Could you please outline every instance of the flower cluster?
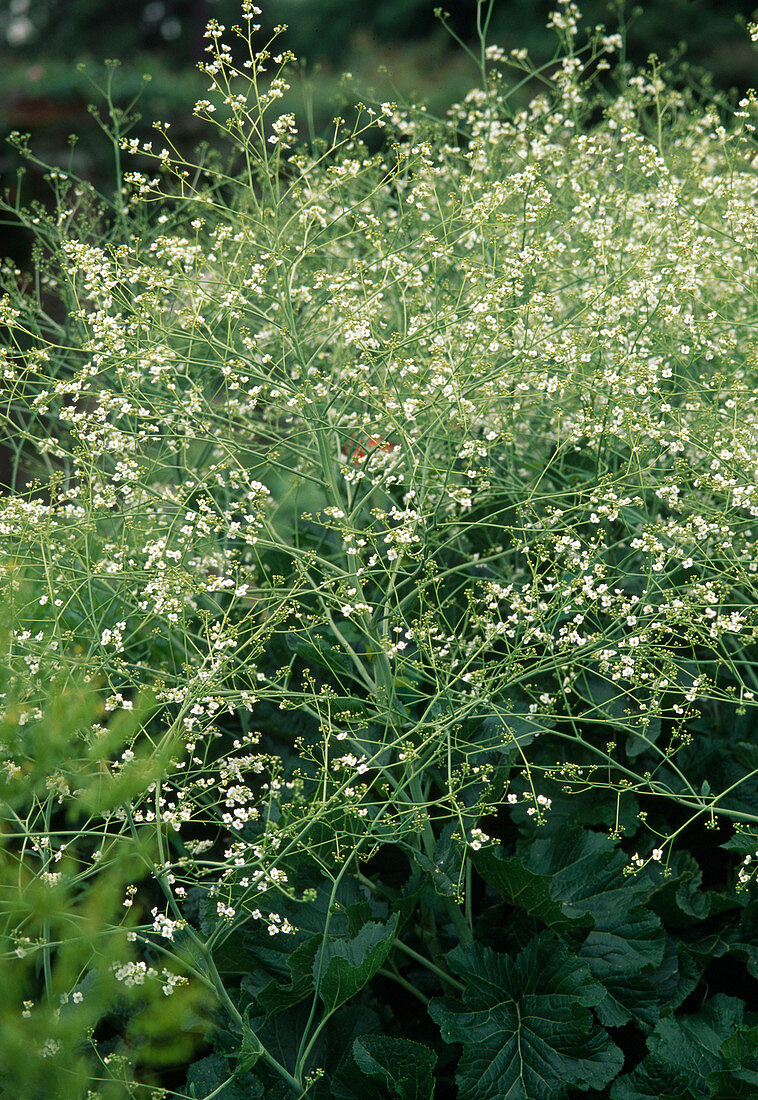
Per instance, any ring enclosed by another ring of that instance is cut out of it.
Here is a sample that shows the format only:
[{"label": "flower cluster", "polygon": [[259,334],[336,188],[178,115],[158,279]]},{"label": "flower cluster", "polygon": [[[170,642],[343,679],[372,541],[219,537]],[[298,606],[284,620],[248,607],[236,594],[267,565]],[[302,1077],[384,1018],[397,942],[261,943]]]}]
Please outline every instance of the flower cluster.
[{"label": "flower cluster", "polygon": [[[175,150],[125,140],[124,153],[156,160],[156,178],[131,172],[129,219],[151,198],[161,214],[97,244],[72,191],[53,228],[54,259],[45,264],[46,291],[67,303],[64,322],[52,325],[8,277],[0,317],[12,340],[0,363],[9,385],[4,410],[17,479],[0,498],[0,583],[8,608],[9,689],[0,702],[17,732],[41,720],[46,684],[85,675],[101,709],[75,726],[86,764],[49,775],[45,806],[26,823],[35,879],[54,891],[107,859],[112,837],[152,837],[158,852],[147,885],[129,887],[122,907],[144,943],[171,953],[195,923],[215,946],[247,920],[275,935],[294,935],[298,857],[312,850],[320,868],[400,838],[433,865],[436,833],[451,825],[474,853],[489,843],[487,814],[502,806],[533,830],[548,822],[552,801],[544,781],[677,798],[657,780],[695,735],[688,724],[710,700],[754,709],[758,587],[758,392],[751,295],[735,293],[735,280],[749,280],[755,263],[755,145],[747,102],[729,124],[654,72],[617,71],[598,112],[587,91],[620,43],[597,30],[586,67],[574,47],[580,12],[566,0],[550,21],[567,50],[531,103],[514,109],[498,70],[532,70],[524,53],[489,50],[490,79],[439,120],[389,104],[361,109],[353,126],[338,121],[328,149],[300,144],[293,115],[278,111],[291,56],[251,47],[258,8],[242,5],[250,57],[239,65],[217,22],[208,27],[207,94],[195,111],[247,152],[238,177],[208,161],[191,174]],[[89,797],[94,852],[71,869],[62,824],[84,785],[83,773],[103,784],[112,801]],[[185,980],[140,960],[123,960],[111,972],[125,988],[160,980],[166,996]],[[3,782],[28,766],[26,740],[0,745]],[[675,772],[693,815],[727,806],[718,792],[699,795]],[[630,869],[661,861],[668,837],[649,856],[631,855]]]}]

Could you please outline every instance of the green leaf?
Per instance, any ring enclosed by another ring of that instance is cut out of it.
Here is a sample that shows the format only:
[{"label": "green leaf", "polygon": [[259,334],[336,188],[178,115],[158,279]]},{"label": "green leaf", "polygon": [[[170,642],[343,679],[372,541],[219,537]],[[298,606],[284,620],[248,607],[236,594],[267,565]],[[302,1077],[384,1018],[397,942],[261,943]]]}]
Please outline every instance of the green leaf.
[{"label": "green leaf", "polygon": [[624,875],[626,860],[617,843],[606,836],[586,830],[565,830],[533,842],[524,860],[535,873],[537,869],[551,876],[550,893],[553,898],[561,898],[563,911],[570,915],[590,915],[595,924],[578,950],[579,957],[586,961],[593,976],[603,984],[607,995],[598,1006],[599,1019],[607,1026],[620,1026],[634,1019],[653,1027],[661,1012],[653,977],[663,958],[665,947],[665,935],[658,916],[642,904],[648,889],[644,880]]},{"label": "green leaf", "polygon": [[603,1024],[610,1027],[619,1027],[633,1020],[650,1027],[660,1017],[660,996],[652,974],[614,973],[614,944],[604,937],[606,943],[596,946],[596,954],[592,955],[583,951],[582,956],[590,963],[590,970],[605,986],[606,996],[597,1010],[598,1017]]},{"label": "green leaf", "polygon": [[[337,1090],[332,1087],[345,1060],[354,1066],[351,1051],[354,1038],[380,1029],[380,1023],[376,1014],[359,999],[333,1013],[319,1030],[315,1041],[302,1069],[306,1075],[320,1067],[325,1073],[320,1085],[307,1095],[319,1100],[337,1100]],[[306,999],[287,1011],[275,1013],[257,1027],[257,1035],[269,1054],[290,1071],[294,1070],[301,1048],[303,1037],[312,1025],[312,1002]],[[279,1076],[261,1058],[255,1072],[265,1083],[267,1100],[274,1094]],[[282,1094],[282,1100],[298,1100],[286,1084]],[[363,1078],[362,1093],[358,1093],[358,1100],[366,1100],[365,1092],[366,1082]],[[355,1074],[359,1075],[358,1068],[354,1067]]]},{"label": "green leaf", "polygon": [[525,865],[534,872],[552,877],[551,896],[560,898],[565,912],[577,916],[589,913],[597,924],[610,922],[618,913],[644,900],[649,887],[643,880],[623,874],[627,861],[616,842],[607,836],[589,830],[564,829],[554,834],[531,841],[523,856]]},{"label": "green leaf", "polygon": [[514,959],[474,945],[456,948],[446,958],[467,985],[462,1005],[448,998],[432,1002],[430,1012],[446,1041],[464,1044],[457,1076],[461,1100],[559,1100],[571,1089],[603,1088],[619,1071],[624,1057],[602,1028],[594,1023],[589,1008],[601,1003],[605,990],[590,976],[589,969],[549,932],[537,937]]},{"label": "green leaf", "polygon": [[758,901],[753,901],[741,912],[739,923],[731,932],[728,953],[744,960],[748,971],[753,978],[758,978]]},{"label": "green leaf", "polygon": [[745,769],[752,772],[758,769],[758,746],[751,742],[739,741],[733,746],[732,753],[737,762],[742,765]]},{"label": "green leaf", "polygon": [[[624,876],[625,858],[610,838],[587,830],[566,829],[532,841],[522,857],[503,860],[491,849],[478,853],[476,868],[499,893],[569,941],[607,992],[597,1011],[600,1019],[606,1026],[620,1026],[634,1019],[652,1027],[660,1015],[660,998],[653,978],[664,957],[665,937],[659,917],[641,904],[648,888],[643,881]],[[583,932],[581,946],[578,934]]]},{"label": "green leaf", "polygon": [[257,994],[257,1001],[264,1009],[267,1015],[289,1008],[306,997],[313,988],[313,967],[316,956],[323,941],[321,936],[316,935],[300,945],[288,956],[287,963],[291,976],[289,987],[276,980],[272,980]]},{"label": "green leaf", "polygon": [[585,672],[578,676],[574,685],[574,690],[590,707],[585,713],[585,717],[591,717],[595,720],[602,719],[611,724],[622,723],[633,700],[629,693],[620,688],[617,684],[595,673]]},{"label": "green leaf", "polygon": [[241,933],[230,938],[214,950],[214,961],[222,974],[243,974],[242,980],[252,997],[257,997],[259,991],[272,981],[278,984],[286,984],[292,974],[288,966],[289,955],[306,941],[306,937],[301,935],[272,937],[267,934],[262,922],[251,922],[242,928]]},{"label": "green leaf", "polygon": [[398,921],[396,913],[386,924],[368,922],[353,939],[328,941],[316,956],[313,969],[314,979],[327,1012],[332,1012],[356,993],[370,980],[383,963],[392,946]]},{"label": "green leaf", "polygon": [[[752,815],[758,796],[758,776],[747,774],[744,767],[735,757],[744,757],[744,752],[736,751],[730,740],[712,728],[710,733],[707,726],[701,731],[697,729],[697,723],[693,723],[692,728],[697,734],[690,744],[683,745],[677,756],[677,765],[693,787],[697,784],[707,784],[711,791],[724,792],[719,799],[719,804],[722,809],[738,810]],[[667,781],[671,784],[676,782],[675,776],[667,776]]]},{"label": "green leaf", "polygon": [[[608,833],[611,822],[618,824],[619,831],[627,838],[633,838],[639,829],[639,803],[631,791],[616,792],[602,788],[593,790],[590,796],[579,796],[565,791],[560,782],[545,777],[540,782],[541,792],[552,800],[552,806],[544,824],[540,829],[540,835],[554,835],[566,829],[573,833],[579,825]],[[534,837],[534,823],[528,811],[531,805],[524,800],[509,807],[509,815],[527,837]],[[539,747],[548,762],[546,745],[550,742],[544,738]]]},{"label": "green leaf", "polygon": [[227,1059],[217,1054],[213,1054],[190,1065],[187,1074],[186,1089],[188,1096],[196,1100],[203,1100],[212,1095],[214,1100],[255,1100],[263,1095],[263,1087],[255,1078],[248,1074],[241,1077],[235,1075],[234,1080]]},{"label": "green leaf", "polygon": [[424,1045],[402,1038],[380,1035],[368,1035],[355,1039],[352,1049],[353,1057],[360,1069],[366,1076],[380,1081],[391,1097],[396,1097],[400,1100],[431,1100],[435,1085],[433,1072],[437,1059],[436,1054]]},{"label": "green leaf", "polygon": [[675,1010],[694,989],[701,974],[701,969],[686,950],[678,951],[675,938],[667,934],[663,959],[651,977],[660,1003],[668,1013]]},{"label": "green leaf", "polygon": [[536,736],[551,728],[554,723],[538,720],[524,713],[518,713],[499,706],[493,706],[493,713],[485,718],[482,724],[477,742],[480,748],[499,749],[508,751],[518,746],[523,748],[530,744]]},{"label": "green leaf", "polygon": [[586,961],[593,976],[602,983],[606,991],[606,996],[597,1008],[599,1019],[607,1026],[620,1026],[634,1019],[650,1026],[654,1025],[660,1014],[659,999],[653,976],[663,958],[665,941],[659,920],[655,914],[640,907],[625,912],[620,913],[615,921],[592,930],[578,951],[579,957]]},{"label": "green leaf", "polygon": [[[352,1050],[354,1040],[379,1031],[381,1026],[378,1015],[368,1008],[363,1001],[359,1000],[347,1004],[330,1017],[314,1048],[312,1064],[324,1067],[326,1072],[321,1084],[321,1089],[316,1091],[314,1100],[367,1100],[367,1080],[358,1068],[353,1057]],[[383,1091],[376,1082],[372,1080],[370,1095],[377,1094],[377,1100]]]},{"label": "green leaf", "polygon": [[518,857],[503,859],[494,848],[484,848],[477,853],[474,860],[476,869],[501,897],[524,910],[558,933],[591,928],[594,922],[589,914],[579,915],[567,912],[567,903],[554,900],[551,891],[552,875],[540,874],[525,867],[523,861]]},{"label": "green leaf", "polygon": [[236,1075],[244,1073],[255,1065],[263,1052],[263,1047],[251,1024],[251,1015],[253,1011],[253,1006],[249,1005],[245,1012],[243,1033],[235,1070]]},{"label": "green leaf", "polygon": [[708,1074],[707,1081],[715,1100],[753,1100],[758,1092],[758,1026],[740,1028],[721,1045],[720,1052],[724,1068]]},{"label": "green leaf", "polygon": [[650,907],[661,917],[669,928],[685,928],[702,922],[715,910],[736,907],[736,903],[711,892],[705,892],[702,888],[702,871],[693,856],[688,852],[681,850],[673,853],[666,868],[659,866],[647,870],[648,876],[653,879],[653,889],[649,898]]},{"label": "green leaf", "polygon": [[659,1021],[647,1042],[649,1054],[637,1068],[614,1083],[611,1092],[612,1100],[659,1100],[667,1096],[707,1097],[712,1094],[708,1083],[709,1075],[724,1070],[725,1066],[720,1048],[727,1039],[734,1036],[743,1021],[745,1005],[742,1001],[719,994],[711,999],[701,1013],[692,1016],[676,1018],[669,1017]]},{"label": "green leaf", "polygon": [[734,835],[725,842],[720,845],[721,848],[730,851],[736,851],[742,856],[750,854],[754,858],[758,852],[758,830],[752,829],[745,827],[740,824],[737,827]]},{"label": "green leaf", "polygon": [[[460,838],[460,828],[457,822],[452,822],[446,825],[437,841],[431,859],[422,851],[407,845],[403,845],[419,868],[425,872],[436,893],[442,896],[457,898],[461,897],[465,867],[465,851]],[[453,839],[454,834],[458,836],[457,840]]]},{"label": "green leaf", "polygon": [[661,722],[659,717],[650,715],[644,705],[646,701],[644,693],[639,688],[635,691],[619,688],[618,684],[596,673],[586,672],[577,677],[574,690],[589,706],[583,717],[596,722],[607,722],[614,732],[614,737],[620,732],[625,733],[625,750],[628,757],[635,758],[651,748],[660,736]]},{"label": "green leaf", "polygon": [[755,1062],[758,1051],[758,1025],[748,1028],[741,1028],[725,1040],[720,1049],[725,1067],[730,1070],[739,1070],[749,1061]]},{"label": "green leaf", "polygon": [[[312,988],[312,965],[317,951],[324,938],[324,929],[328,921],[329,936],[343,938],[349,935],[359,911],[365,910],[368,903],[364,902],[357,883],[343,879],[335,893],[332,881],[322,880],[314,887],[315,895],[306,907],[282,896],[277,902],[277,911],[297,925],[298,931],[294,935],[272,937],[267,933],[265,921],[250,921],[235,935],[214,951],[214,960],[224,973],[242,974],[241,987],[246,996],[257,1003],[262,994],[263,1002],[260,1006],[268,1014],[297,1003],[303,988],[307,985],[304,995]],[[358,927],[363,925],[371,914],[370,910]]]}]

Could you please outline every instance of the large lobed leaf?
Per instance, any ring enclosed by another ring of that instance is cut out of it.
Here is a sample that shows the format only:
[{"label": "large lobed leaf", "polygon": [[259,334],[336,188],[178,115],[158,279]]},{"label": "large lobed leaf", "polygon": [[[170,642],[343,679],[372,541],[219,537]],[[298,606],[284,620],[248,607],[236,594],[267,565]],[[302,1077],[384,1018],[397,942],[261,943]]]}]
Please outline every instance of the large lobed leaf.
[{"label": "large lobed leaf", "polygon": [[659,994],[654,977],[664,958],[665,936],[659,917],[644,905],[649,888],[645,881],[624,876],[625,858],[614,841],[590,830],[556,830],[531,842],[522,856],[501,861],[493,851],[480,853],[477,868],[500,895],[567,939],[605,991],[596,1011],[605,1026],[620,1026],[634,1019],[652,1027],[660,1016]]},{"label": "large lobed leaf", "polygon": [[564,945],[549,932],[537,937],[514,959],[474,945],[458,947],[447,956],[450,964],[467,986],[462,1003],[448,998],[431,1003],[430,1013],[441,1028],[444,1040],[464,1044],[457,1077],[461,1100],[561,1100],[569,1089],[600,1089],[609,1082],[619,1070],[624,1057],[602,1028],[594,1023],[590,1008],[598,1005],[606,995],[585,964],[577,962]]}]

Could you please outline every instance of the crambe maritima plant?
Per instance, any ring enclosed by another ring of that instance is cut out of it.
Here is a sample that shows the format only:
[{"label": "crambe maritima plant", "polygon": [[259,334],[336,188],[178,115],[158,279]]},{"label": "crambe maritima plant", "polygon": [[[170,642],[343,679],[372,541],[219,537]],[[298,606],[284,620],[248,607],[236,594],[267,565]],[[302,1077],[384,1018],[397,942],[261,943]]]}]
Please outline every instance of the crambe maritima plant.
[{"label": "crambe maritima plant", "polygon": [[[54,1059],[67,1058],[68,1096],[260,1097],[553,1098],[588,1090],[621,1100],[665,1094],[747,1095],[758,1077],[746,1004],[721,993],[692,1002],[710,958],[687,929],[708,920],[708,944],[753,966],[752,863],[758,850],[755,747],[758,407],[753,329],[755,100],[750,94],[729,117],[678,88],[654,58],[643,73],[614,62],[622,38],[597,27],[586,37],[570,0],[550,17],[560,48],[545,67],[486,44],[487,5],[480,4],[480,84],[443,119],[390,103],[363,105],[321,142],[302,143],[294,115],[276,112],[294,60],[278,39],[257,47],[256,9],[245,1],[242,28],[207,27],[209,91],[195,111],[218,131],[218,148],[197,164],[186,161],[162,123],[156,143],[127,137],[129,120],[105,89],[120,186],[112,204],[59,169],[57,212],[15,210],[39,240],[35,283],[5,269],[2,431],[12,476],[0,503],[7,638],[2,765],[9,787],[2,855],[29,897],[51,897],[51,917],[36,918],[21,897],[8,906],[3,940],[17,1004],[9,1043],[18,1045],[29,1011],[45,1017],[26,1092],[55,1096]],[[742,860],[721,893],[702,890],[693,839],[704,823]],[[105,895],[91,949],[68,953],[65,921],[89,930],[95,890]],[[162,995],[184,1039],[159,1062]],[[51,688],[94,701],[58,722]],[[86,984],[103,991],[98,1013],[75,1017]],[[650,1052],[624,1064],[624,1024]],[[524,107],[516,92],[539,80],[543,89]],[[118,983],[142,994],[119,1002]]]}]

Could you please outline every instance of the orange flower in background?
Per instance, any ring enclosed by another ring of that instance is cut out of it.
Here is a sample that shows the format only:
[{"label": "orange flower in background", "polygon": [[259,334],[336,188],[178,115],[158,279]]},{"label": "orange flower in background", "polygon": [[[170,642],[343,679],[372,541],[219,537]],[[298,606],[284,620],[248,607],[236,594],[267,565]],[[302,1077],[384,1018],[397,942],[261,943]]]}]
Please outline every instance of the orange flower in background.
[{"label": "orange flower in background", "polygon": [[365,443],[365,446],[359,442],[353,441],[342,446],[343,453],[351,457],[354,462],[360,461],[369,453],[378,449],[385,452],[389,452],[394,449],[395,444],[372,435]]}]

